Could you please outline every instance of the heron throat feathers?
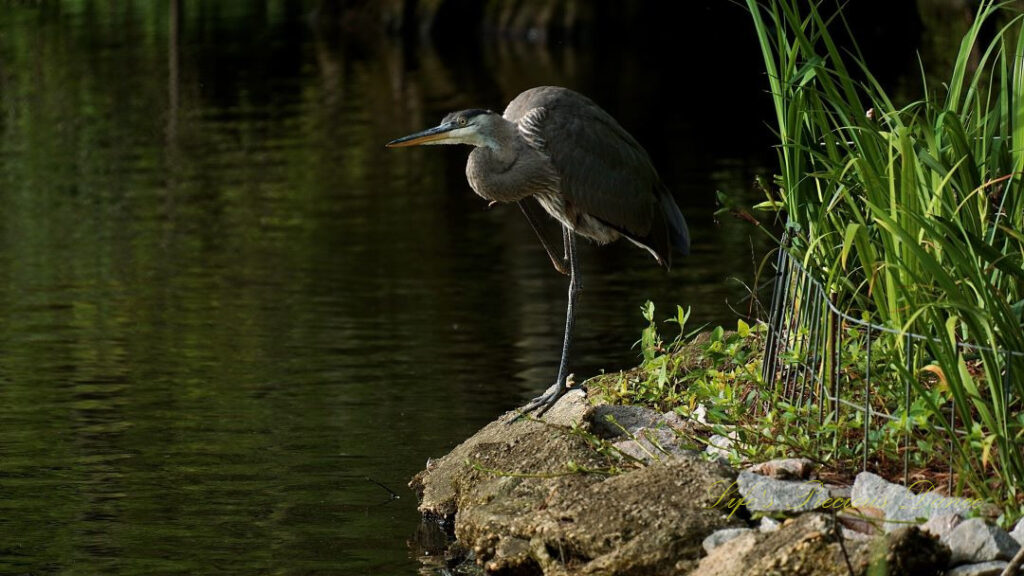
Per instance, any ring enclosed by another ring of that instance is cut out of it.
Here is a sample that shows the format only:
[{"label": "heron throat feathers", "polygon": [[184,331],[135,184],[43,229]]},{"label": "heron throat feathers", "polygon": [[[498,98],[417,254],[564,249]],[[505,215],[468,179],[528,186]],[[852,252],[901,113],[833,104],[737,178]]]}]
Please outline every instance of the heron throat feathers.
[{"label": "heron throat feathers", "polygon": [[517,143],[514,142],[493,147],[481,146],[474,149],[470,154],[466,169],[467,178],[474,191],[484,199],[505,203],[516,202],[528,196],[536,194],[541,188],[534,151],[520,148]]}]

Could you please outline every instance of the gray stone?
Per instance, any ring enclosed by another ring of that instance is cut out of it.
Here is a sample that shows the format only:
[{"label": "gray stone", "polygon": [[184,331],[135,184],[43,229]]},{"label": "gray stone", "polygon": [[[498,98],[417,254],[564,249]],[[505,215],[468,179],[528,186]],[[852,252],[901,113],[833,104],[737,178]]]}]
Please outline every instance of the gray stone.
[{"label": "gray stone", "polygon": [[582,389],[576,388],[568,391],[543,415],[542,420],[553,424],[570,425],[580,421],[581,415],[585,413],[589,406],[585,393]]},{"label": "gray stone", "polygon": [[737,481],[739,491],[744,500],[745,507],[752,512],[780,512],[795,513],[813,510],[821,506],[829,497],[829,491],[818,481],[793,481],[779,480],[744,471],[739,474]]},{"label": "gray stone", "polygon": [[879,498],[884,495],[893,485],[876,474],[864,471],[857,475],[850,495],[855,498]]},{"label": "gray stone", "polygon": [[729,528],[718,530],[712,533],[703,540],[702,545],[705,551],[709,553],[716,548],[727,542],[745,534],[754,531],[749,528]]},{"label": "gray stone", "polygon": [[[835,522],[829,514],[810,512],[786,521],[779,530],[765,534],[756,531],[745,533],[719,546],[701,560],[699,567],[693,572],[678,571],[666,573],[687,573],[691,576],[774,576],[782,574],[798,574],[804,576],[832,576],[849,574],[845,563],[851,563],[857,574],[928,575],[938,574],[948,565],[949,551],[933,538],[922,533],[916,526],[897,531],[873,542],[853,537],[840,543],[834,536]],[[643,572],[628,572],[635,575]]]},{"label": "gray stone", "polygon": [[849,510],[845,509],[837,513],[837,519],[847,529],[871,536],[874,536],[882,532],[880,519],[882,514],[876,509],[855,509]]},{"label": "gray stone", "polygon": [[1020,520],[1009,534],[1021,545],[1024,546],[1024,520]]},{"label": "gray stone", "polygon": [[[967,499],[939,495],[930,490],[917,494],[905,487],[891,483],[870,472],[861,472],[856,478],[851,495],[853,505],[857,507],[872,507],[882,510],[885,520],[885,531],[890,532],[910,523],[917,523],[938,514],[958,514],[965,517],[975,504]],[[932,488],[918,483],[915,488]]]},{"label": "gray stone", "polygon": [[635,434],[640,428],[654,428],[662,419],[661,414],[649,408],[637,406],[609,405],[605,404],[594,407],[585,418],[591,422],[591,430],[594,434],[606,438],[614,438],[628,434]]},{"label": "gray stone", "polygon": [[640,428],[631,437],[614,442],[613,446],[625,454],[647,464],[662,461],[666,458],[697,457],[697,452],[680,447],[678,436],[671,430],[667,428]]},{"label": "gray stone", "polygon": [[851,541],[871,541],[874,537],[874,536],[855,530],[845,527],[841,527],[841,533],[844,540]]},{"label": "gray stone", "polygon": [[727,459],[731,454],[731,449],[733,442],[730,438],[719,435],[712,435],[709,439],[705,452],[714,456]]},{"label": "gray stone", "polygon": [[961,516],[957,514],[940,514],[930,517],[928,521],[921,525],[921,529],[941,539],[947,537],[963,520]]},{"label": "gray stone", "polygon": [[706,406],[701,403],[692,411],[691,416],[695,421],[703,425],[709,425],[706,419],[707,411]]},{"label": "gray stone", "polygon": [[659,420],[669,427],[680,430],[686,430],[692,428],[693,424],[688,420],[673,411],[669,411],[662,414]]},{"label": "gray stone", "polygon": [[1016,552],[1020,546],[1005,530],[990,524],[979,518],[973,518],[964,521],[954,528],[942,542],[950,548],[952,554],[951,565],[986,562],[997,560],[1009,560]]},{"label": "gray stone", "polygon": [[831,484],[826,484],[826,488],[828,488],[831,498],[838,499],[850,500],[852,496],[852,488],[848,486],[842,486]]},{"label": "gray stone", "polygon": [[804,480],[809,478],[815,467],[814,463],[810,460],[806,458],[786,458],[767,461],[756,464],[750,468],[751,472],[778,479],[789,480]]},{"label": "gray stone", "polygon": [[1008,562],[1002,561],[992,561],[978,564],[967,564],[956,567],[945,572],[945,576],[1000,576],[1008,564]]},{"label": "gray stone", "polygon": [[777,530],[781,527],[781,522],[771,517],[766,516],[761,519],[759,526],[759,531],[763,533],[768,533],[773,532]]}]

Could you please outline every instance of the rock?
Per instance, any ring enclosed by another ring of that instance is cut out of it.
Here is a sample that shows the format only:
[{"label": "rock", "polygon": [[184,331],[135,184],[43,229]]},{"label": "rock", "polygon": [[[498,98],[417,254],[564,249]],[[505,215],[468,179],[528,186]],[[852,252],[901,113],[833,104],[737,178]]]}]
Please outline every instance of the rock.
[{"label": "rock", "polygon": [[701,559],[699,566],[694,572],[688,572],[689,576],[746,576],[747,572],[741,571],[742,564],[749,558],[756,558],[753,551],[763,545],[766,535],[751,531],[745,532],[715,548],[705,558]]},{"label": "rock", "polygon": [[590,431],[596,435],[605,438],[616,438],[623,435],[634,434],[641,428],[655,428],[663,419],[660,413],[648,408],[640,406],[633,406],[611,405],[606,404],[593,407],[586,415],[584,419],[590,422]]},{"label": "rock", "polygon": [[752,512],[781,512],[794,513],[813,510],[821,506],[829,500],[830,494],[819,482],[805,481],[784,481],[744,471],[739,473],[737,481],[739,492],[743,497],[746,508]]},{"label": "rock", "polygon": [[979,518],[971,518],[961,523],[953,529],[943,541],[950,548],[952,555],[951,564],[956,565],[966,563],[979,563],[997,560],[1009,560],[1021,546],[1005,530],[990,524]]},{"label": "rock", "polygon": [[[964,517],[978,502],[962,498],[942,496],[929,490],[917,495],[905,487],[890,483],[871,472],[862,472],[856,477],[851,496],[853,505],[859,507],[863,506],[880,508],[884,513],[885,521],[884,528],[887,533],[909,523],[916,523],[920,520],[925,520],[937,514],[958,514]],[[916,488],[933,488],[931,484],[915,483]]]},{"label": "rock", "polygon": [[679,444],[679,437],[672,431],[666,428],[639,428],[631,438],[624,439],[613,443],[613,446],[625,454],[646,464],[658,462],[666,458],[689,457],[696,457],[698,453],[692,450],[682,448]]},{"label": "rock", "polygon": [[750,472],[782,480],[807,480],[816,467],[811,460],[804,458],[786,458],[772,460],[756,464],[750,468]]},{"label": "rock", "polygon": [[752,531],[751,528],[730,528],[718,530],[709,535],[703,540],[702,545],[706,552],[710,552],[721,545],[733,539]]},{"label": "rock", "polygon": [[684,418],[675,412],[670,411],[662,414],[660,420],[662,422],[667,426],[674,429],[684,431],[694,428],[693,422]]},{"label": "rock", "polygon": [[888,535],[881,536],[882,540],[873,543],[864,536],[854,539],[845,539],[841,548],[835,534],[836,525],[831,517],[823,513],[811,512],[786,521],[778,531],[766,534],[756,531],[746,532],[714,549],[690,576],[764,576],[784,574],[798,574],[802,576],[845,576],[849,573],[843,551],[844,546],[855,576],[864,576],[875,573],[904,574],[918,576],[938,576],[948,563],[949,551],[936,540],[915,527],[908,527]]},{"label": "rock", "polygon": [[768,516],[764,516],[761,520],[758,528],[760,532],[765,533],[773,532],[777,530],[781,527],[782,523],[775,519]]},{"label": "rock", "polygon": [[673,412],[661,414],[645,407],[633,406],[599,405],[587,410],[582,419],[589,424],[589,431],[602,438],[614,440],[613,445],[624,454],[646,464],[659,461],[666,457],[690,457],[698,455],[695,451],[683,448],[680,444],[680,438],[675,431],[690,431],[692,425]]},{"label": "rock", "polygon": [[[572,566],[572,572],[578,574],[655,574],[667,572],[669,567],[679,567],[683,572],[694,567],[700,554],[703,537],[710,532],[739,523],[713,508],[714,501],[706,487],[718,481],[731,481],[727,469],[696,459],[678,459],[589,483],[586,487],[570,487],[545,490],[533,505],[535,509],[547,505],[540,513],[522,517],[510,525],[511,536],[531,535],[531,552],[545,573],[562,573]],[[486,504],[471,512],[464,520],[465,530],[455,532],[460,539],[471,540],[489,532],[495,521],[503,521],[503,507],[498,507],[494,516]]]},{"label": "rock", "polygon": [[856,508],[845,509],[837,514],[837,519],[844,527],[856,532],[871,536],[875,535],[881,531],[882,522],[884,518],[883,512],[879,509],[865,507],[860,509]]},{"label": "rock", "polygon": [[1021,546],[1024,546],[1024,518],[1018,522],[1010,534]]},{"label": "rock", "polygon": [[728,460],[729,456],[732,454],[731,449],[733,444],[733,440],[724,436],[715,434],[710,437],[705,452],[711,455]]},{"label": "rock", "polygon": [[[800,574],[806,576],[817,576],[827,574],[840,574],[834,570],[845,565],[841,548],[830,536],[831,523],[829,518],[818,513],[808,513],[783,524],[779,530],[769,533],[754,532],[746,533],[714,549],[700,564],[690,576],[766,576],[770,574]],[[867,544],[849,542],[846,549],[854,550]]]},{"label": "rock", "polygon": [[884,556],[873,556],[868,559],[870,564],[884,564],[887,574],[928,575],[939,575],[949,564],[950,552],[937,538],[920,530],[918,526],[904,526],[886,535],[887,549]]},{"label": "rock", "polygon": [[[472,555],[487,571],[508,574],[662,574],[690,572],[703,553],[702,540],[717,529],[742,526],[734,511],[717,504],[740,499],[733,488],[735,471],[697,458],[667,458],[644,468],[594,449],[585,436],[569,431],[569,425],[578,425],[591,410],[579,396],[574,400],[563,399],[544,416],[544,423],[525,419],[513,421],[514,412],[489,425],[415,477],[411,485],[421,496],[420,511],[453,522],[456,545],[467,551],[463,557]],[[672,435],[656,418],[652,422],[643,411],[618,412],[638,417],[629,424],[645,438],[647,433]],[[615,474],[598,473],[613,466],[625,471]],[[647,430],[639,422],[654,424]]]},{"label": "rock", "polygon": [[[456,481],[464,475],[467,469],[466,460],[474,460],[474,454],[484,447],[491,449],[501,446],[507,453],[515,454],[523,450],[536,451],[529,461],[533,469],[518,472],[532,472],[549,471],[552,462],[562,466],[577,453],[579,443],[558,435],[551,443],[546,440],[552,436],[544,423],[523,419],[516,421],[518,410],[509,412],[486,426],[442,458],[428,460],[427,468],[416,475],[409,484],[420,500],[419,511],[424,514],[449,523],[454,517],[457,507]],[[544,422],[565,426],[578,424],[588,408],[582,390],[567,392],[543,417]],[[588,459],[589,463],[598,466],[604,465],[600,460]],[[520,464],[510,458],[509,465]]]},{"label": "rock", "polygon": [[1008,562],[1002,561],[992,561],[978,564],[965,564],[949,570],[945,572],[945,576],[1000,576],[1008,564]]},{"label": "rock", "polygon": [[692,412],[691,417],[697,422],[704,425],[708,425],[706,418],[707,414],[707,410],[705,405],[701,402]]},{"label": "rock", "polygon": [[921,525],[922,530],[942,539],[949,535],[954,528],[960,524],[963,520],[961,516],[957,514],[940,514],[931,517],[928,521]]},{"label": "rock", "polygon": [[[549,423],[568,426],[579,421],[590,407],[587,401],[586,394],[582,389],[577,388],[568,390],[543,416],[542,420]],[[507,422],[508,413],[499,420]],[[518,411],[515,411],[511,414],[518,415]]]},{"label": "rock", "polygon": [[841,527],[841,533],[844,539],[854,541],[871,541],[875,536],[849,528],[845,527]]},{"label": "rock", "polygon": [[[826,485],[832,498],[850,501],[852,493],[852,488],[848,486],[843,486],[827,484]],[[843,506],[846,507],[853,507],[851,506]]]}]

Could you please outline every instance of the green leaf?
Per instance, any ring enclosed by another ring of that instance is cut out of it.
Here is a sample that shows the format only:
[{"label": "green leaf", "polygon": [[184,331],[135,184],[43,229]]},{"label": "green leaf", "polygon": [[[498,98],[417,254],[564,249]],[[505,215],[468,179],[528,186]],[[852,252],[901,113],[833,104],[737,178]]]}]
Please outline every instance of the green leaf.
[{"label": "green leaf", "polygon": [[653,322],[654,318],[654,313],[655,309],[654,305],[652,301],[648,300],[641,307],[643,318],[649,322]]},{"label": "green leaf", "polygon": [[853,222],[847,225],[845,232],[843,245],[841,252],[841,263],[843,271],[847,269],[847,259],[850,251],[854,244],[854,240],[858,232],[862,228],[861,224]]},{"label": "green leaf", "polygon": [[749,336],[751,331],[749,326],[743,319],[737,319],[737,333],[741,338],[745,338]]},{"label": "green leaf", "polygon": [[777,212],[783,209],[785,205],[783,202],[771,200],[763,201],[753,205],[752,208],[754,210],[768,212]]}]

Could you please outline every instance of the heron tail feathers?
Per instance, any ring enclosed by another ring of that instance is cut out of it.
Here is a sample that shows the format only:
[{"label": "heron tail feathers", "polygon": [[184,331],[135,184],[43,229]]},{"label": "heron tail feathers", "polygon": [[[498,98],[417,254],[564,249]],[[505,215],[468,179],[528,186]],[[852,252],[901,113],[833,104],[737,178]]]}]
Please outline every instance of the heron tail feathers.
[{"label": "heron tail feathers", "polygon": [[670,244],[683,255],[688,255],[690,251],[690,235],[686,221],[680,209],[668,189],[662,186],[660,191],[659,198],[666,222]]}]

